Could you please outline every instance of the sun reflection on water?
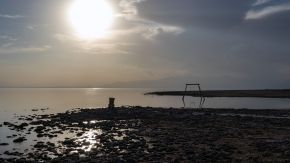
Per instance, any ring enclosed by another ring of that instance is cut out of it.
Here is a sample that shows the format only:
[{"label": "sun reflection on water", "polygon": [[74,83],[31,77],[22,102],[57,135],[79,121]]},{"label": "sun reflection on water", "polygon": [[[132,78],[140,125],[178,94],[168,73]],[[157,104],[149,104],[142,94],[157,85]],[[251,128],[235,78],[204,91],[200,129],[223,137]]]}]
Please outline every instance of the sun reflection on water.
[{"label": "sun reflection on water", "polygon": [[97,134],[98,135],[101,135],[102,134],[102,130],[100,129],[90,129],[90,130],[84,133],[81,137],[76,140],[78,142],[83,145],[79,148],[87,152],[91,151],[91,149],[97,147],[95,146],[101,143],[96,139]]}]

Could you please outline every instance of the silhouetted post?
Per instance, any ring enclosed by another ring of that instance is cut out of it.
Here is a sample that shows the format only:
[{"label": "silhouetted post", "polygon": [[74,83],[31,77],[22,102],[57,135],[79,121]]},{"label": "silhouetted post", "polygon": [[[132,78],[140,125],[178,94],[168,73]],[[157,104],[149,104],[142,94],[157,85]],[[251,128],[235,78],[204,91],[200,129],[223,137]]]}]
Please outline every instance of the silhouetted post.
[{"label": "silhouetted post", "polygon": [[115,98],[111,97],[110,96],[109,101],[108,108],[114,110],[115,108],[115,103],[114,105]]}]

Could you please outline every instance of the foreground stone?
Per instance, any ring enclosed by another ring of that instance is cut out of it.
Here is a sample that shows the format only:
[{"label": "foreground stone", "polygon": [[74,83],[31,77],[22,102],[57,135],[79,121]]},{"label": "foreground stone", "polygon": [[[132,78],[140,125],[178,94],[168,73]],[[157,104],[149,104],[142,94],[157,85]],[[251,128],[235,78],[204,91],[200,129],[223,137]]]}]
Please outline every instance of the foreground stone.
[{"label": "foreground stone", "polygon": [[[212,110],[202,111],[190,109],[174,109],[154,108],[132,107],[124,108],[118,108],[118,112],[112,113],[105,109],[82,109],[54,115],[44,115],[32,117],[34,120],[29,123],[32,132],[36,134],[49,135],[62,135],[67,137],[58,142],[49,142],[37,141],[34,147],[34,151],[24,155],[7,151],[6,154],[13,154],[19,156],[12,161],[5,158],[5,161],[12,162],[20,161],[25,162],[33,161],[36,162],[290,162],[290,141],[289,136],[290,114],[289,110],[278,111],[268,110]],[[65,135],[69,133],[75,136]],[[53,159],[48,155],[54,155]]]},{"label": "foreground stone", "polygon": [[12,141],[15,143],[23,143],[21,142],[28,140],[24,137],[20,137]]}]

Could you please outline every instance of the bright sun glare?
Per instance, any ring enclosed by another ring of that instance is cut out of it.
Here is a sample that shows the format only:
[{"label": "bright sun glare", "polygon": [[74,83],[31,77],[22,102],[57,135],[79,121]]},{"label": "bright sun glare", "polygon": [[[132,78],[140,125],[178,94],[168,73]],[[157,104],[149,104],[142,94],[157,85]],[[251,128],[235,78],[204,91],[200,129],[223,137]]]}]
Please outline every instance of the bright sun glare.
[{"label": "bright sun glare", "polygon": [[105,36],[109,27],[110,27],[113,21],[113,12],[112,8],[109,3],[106,2],[106,0],[74,0],[74,1],[70,8],[68,13],[69,17],[69,19],[73,27],[76,31],[78,36],[83,39],[91,39],[100,38]]}]

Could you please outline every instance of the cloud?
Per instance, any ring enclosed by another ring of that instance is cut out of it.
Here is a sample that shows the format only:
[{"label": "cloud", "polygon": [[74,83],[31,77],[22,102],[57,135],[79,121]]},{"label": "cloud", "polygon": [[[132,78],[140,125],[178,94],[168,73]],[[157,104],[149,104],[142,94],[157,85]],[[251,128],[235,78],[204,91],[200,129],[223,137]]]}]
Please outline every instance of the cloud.
[{"label": "cloud", "polygon": [[27,25],[26,28],[30,30],[34,30],[39,26],[35,25]]},{"label": "cloud", "polygon": [[256,2],[252,5],[254,6],[263,5],[272,1],[274,0],[256,0]]},{"label": "cloud", "polygon": [[119,3],[119,5],[122,9],[121,13],[118,15],[127,19],[131,19],[138,15],[138,8],[137,10],[136,4],[138,4],[138,3],[146,1],[147,0],[121,0]]},{"label": "cloud", "polygon": [[10,42],[9,43],[5,43],[1,45],[1,47],[6,48],[10,47],[14,45],[14,43]]},{"label": "cloud", "polygon": [[59,41],[63,42],[74,41],[79,41],[81,40],[77,39],[78,38],[72,35],[66,34],[56,33],[55,35],[54,33],[54,38]]},{"label": "cloud", "polygon": [[158,23],[156,22],[152,22],[151,20],[150,25],[144,25],[144,24],[139,27],[144,29],[140,32],[142,32],[142,36],[146,39],[149,40],[153,40],[155,36],[159,35],[160,34],[167,34],[165,33],[177,35],[183,33],[184,31],[184,29],[180,27],[174,26],[163,24]]},{"label": "cloud", "polygon": [[282,4],[274,6],[270,6],[257,10],[251,10],[247,12],[245,18],[246,20],[255,19],[261,19],[271,15],[276,14],[281,12],[290,11],[290,3],[286,4]]},{"label": "cloud", "polygon": [[82,49],[82,51],[80,51],[81,53],[98,54],[130,54],[130,52],[126,50],[126,47],[131,46],[133,45],[129,43],[83,43],[82,45],[81,43]]},{"label": "cloud", "polygon": [[30,24],[26,26],[26,29],[31,30],[35,30],[42,27],[46,27],[49,25],[47,24]]},{"label": "cloud", "polygon": [[0,39],[12,41],[17,41],[18,39],[19,38],[15,38],[11,36],[4,35],[0,35]]},{"label": "cloud", "polygon": [[4,14],[0,14],[0,18],[14,19],[24,18],[23,17],[25,16],[19,15],[12,15]]},{"label": "cloud", "polygon": [[[83,40],[79,38],[73,34],[58,33],[54,34],[54,38],[62,43],[72,47],[74,52],[83,53],[119,54],[129,54],[132,47],[136,45],[136,38],[142,40],[152,41],[156,36],[165,34],[178,35],[185,31],[180,27],[168,24],[161,23],[140,17],[138,14],[137,4],[146,1],[144,0],[122,0],[118,3],[119,11],[116,22],[121,22],[121,24],[125,26],[117,26],[113,29],[107,31],[109,36],[100,39],[92,40]],[[123,37],[128,38],[126,43],[124,43]]]},{"label": "cloud", "polygon": [[134,25],[131,30],[127,30],[128,34],[136,33],[141,34],[141,36],[147,40],[153,40],[153,38],[160,34],[172,34],[176,35],[180,34],[186,30],[180,27],[162,23],[143,18],[138,15],[138,11],[137,4],[142,3],[140,2],[144,2],[147,0],[121,0],[119,4],[120,9],[121,7],[121,12],[118,16],[126,19],[124,20],[130,21],[130,23]]},{"label": "cloud", "polygon": [[59,41],[72,47],[71,51],[72,50],[77,53],[84,54],[128,54],[130,53],[126,50],[130,45],[130,47],[135,45],[133,43],[123,42],[116,40],[105,39],[97,40],[90,40],[90,41],[78,39],[76,36],[67,34],[61,34],[59,33],[54,35],[54,38]]},{"label": "cloud", "polygon": [[37,47],[33,46],[27,47],[16,47],[6,46],[6,47],[4,46],[0,47],[0,54],[8,54],[25,53],[30,53],[43,52],[48,50],[52,47],[48,45],[44,45],[46,46]]}]

